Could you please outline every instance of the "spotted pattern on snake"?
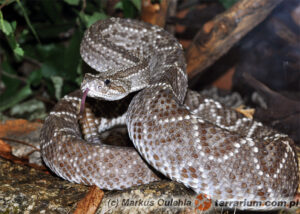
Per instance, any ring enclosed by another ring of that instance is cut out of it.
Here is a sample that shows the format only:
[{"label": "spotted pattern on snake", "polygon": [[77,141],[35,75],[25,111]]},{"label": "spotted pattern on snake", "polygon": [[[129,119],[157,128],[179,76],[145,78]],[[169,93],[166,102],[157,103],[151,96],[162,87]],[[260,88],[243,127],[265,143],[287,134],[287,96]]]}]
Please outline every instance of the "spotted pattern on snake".
[{"label": "spotted pattern on snake", "polygon": [[[157,170],[169,178],[184,184],[198,193],[205,193],[213,199],[226,200],[291,200],[297,189],[299,179],[297,158],[293,142],[289,137],[263,125],[259,122],[253,121],[209,98],[204,97],[196,92],[187,90],[187,76],[185,72],[186,65],[182,48],[174,37],[159,27],[129,19],[111,18],[94,24],[86,32],[81,44],[81,55],[84,61],[99,73],[95,74],[86,74],[80,89],[90,97],[102,100],[119,100],[132,92],[141,90],[132,100],[127,111],[121,118],[126,118],[112,120],[126,122],[129,135],[135,147],[144,160]],[[41,135],[43,157],[46,164],[58,175],[72,182],[96,185],[104,189],[121,189],[134,185],[158,180],[134,149],[104,145],[96,136],[94,127],[98,125],[100,131],[105,129],[105,124],[117,124],[101,117],[93,122],[91,112],[86,110],[82,120],[88,137],[84,141],[78,126],[80,95],[74,94],[65,97],[59,102],[46,120]]]},{"label": "spotted pattern on snake", "polygon": [[[46,119],[43,127],[41,131],[41,148],[43,159],[47,166],[55,173],[61,177],[72,182],[90,185],[96,185],[104,189],[122,189],[143,183],[147,183],[158,180],[158,177],[152,172],[139,155],[133,148],[112,146],[103,144],[98,137],[96,125],[101,123],[101,119],[95,121],[90,108],[86,107],[83,115],[79,114],[81,98],[82,95],[78,90],[62,98],[50,113]],[[104,120],[112,120],[105,115],[101,117]],[[81,124],[83,132],[81,132],[79,124]],[[107,105],[102,107],[108,108]]]}]

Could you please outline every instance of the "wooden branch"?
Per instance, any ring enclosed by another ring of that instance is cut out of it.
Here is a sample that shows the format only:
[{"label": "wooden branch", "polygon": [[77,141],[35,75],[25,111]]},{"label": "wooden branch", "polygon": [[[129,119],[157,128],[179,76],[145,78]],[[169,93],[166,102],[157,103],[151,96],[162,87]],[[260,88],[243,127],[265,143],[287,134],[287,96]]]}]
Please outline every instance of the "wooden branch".
[{"label": "wooden branch", "polygon": [[142,8],[141,19],[145,22],[151,23],[153,25],[157,25],[163,28],[164,28],[166,21],[167,14],[168,10],[168,6],[170,2],[170,0],[162,0],[160,4],[157,3],[152,5],[151,0],[143,0],[142,3]]},{"label": "wooden branch", "polygon": [[211,21],[207,22],[199,32],[198,32],[189,48],[188,48],[186,53],[187,63],[187,71],[189,75],[189,78],[193,78],[198,74],[211,65],[222,56],[245,35],[256,26],[263,21],[278,4],[284,0],[240,0],[228,10],[217,16]]},{"label": "wooden branch", "polygon": [[[177,0],[170,0],[169,2],[167,15],[166,18],[170,17],[174,17],[176,16],[177,8]],[[166,24],[165,29],[166,30],[172,34],[174,35],[175,29],[175,25]]]},{"label": "wooden branch", "polygon": [[[0,158],[0,190],[1,198],[0,213],[39,213],[43,210],[46,213],[73,213],[77,203],[80,200],[85,196],[88,191],[88,187],[81,185],[70,183],[52,175],[47,174],[39,170],[19,164],[15,164],[10,161],[7,161]],[[16,200],[17,197],[21,200]]]}]

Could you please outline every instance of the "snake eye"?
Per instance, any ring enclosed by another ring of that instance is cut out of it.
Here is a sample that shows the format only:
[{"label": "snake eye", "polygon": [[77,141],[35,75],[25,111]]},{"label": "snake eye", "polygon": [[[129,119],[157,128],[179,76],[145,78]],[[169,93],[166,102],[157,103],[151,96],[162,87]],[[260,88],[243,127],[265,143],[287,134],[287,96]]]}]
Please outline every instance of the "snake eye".
[{"label": "snake eye", "polygon": [[108,79],[107,79],[104,81],[105,85],[109,85],[110,84],[110,80]]}]

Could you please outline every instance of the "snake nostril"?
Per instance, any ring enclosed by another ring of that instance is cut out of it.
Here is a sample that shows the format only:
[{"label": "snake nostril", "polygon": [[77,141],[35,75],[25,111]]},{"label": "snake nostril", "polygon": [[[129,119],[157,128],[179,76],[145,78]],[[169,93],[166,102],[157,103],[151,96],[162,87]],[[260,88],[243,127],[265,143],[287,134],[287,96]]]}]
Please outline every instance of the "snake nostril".
[{"label": "snake nostril", "polygon": [[108,79],[107,79],[104,81],[105,85],[109,85],[111,81]]}]

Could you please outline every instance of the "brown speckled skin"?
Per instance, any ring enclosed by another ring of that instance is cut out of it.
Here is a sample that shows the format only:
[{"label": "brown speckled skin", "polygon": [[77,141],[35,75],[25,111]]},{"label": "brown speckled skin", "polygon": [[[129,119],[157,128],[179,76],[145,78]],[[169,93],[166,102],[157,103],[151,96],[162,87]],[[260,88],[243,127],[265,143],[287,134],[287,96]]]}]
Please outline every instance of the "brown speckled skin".
[{"label": "brown speckled skin", "polygon": [[[227,109],[214,101],[196,94],[189,90],[185,103],[194,108],[191,103],[200,101],[198,107],[191,111],[175,102],[169,91],[159,88],[146,88],[136,96],[131,103],[128,112],[127,124],[130,136],[138,150],[149,164],[165,175],[192,188],[198,193],[203,192],[215,199],[224,200],[288,200],[293,198],[298,185],[298,179],[297,160],[293,141],[286,136],[277,133],[273,130],[263,126],[256,122],[246,118],[233,110]],[[256,127],[252,135],[248,135],[251,127]],[[241,121],[239,126],[234,127],[237,121]],[[221,116],[221,121],[216,120],[217,116]]]},{"label": "brown speckled skin", "polygon": [[[230,109],[226,108],[219,103],[204,97],[193,91],[187,91],[187,77],[185,73],[185,63],[182,48],[175,38],[160,28],[136,21],[112,18],[92,25],[86,33],[81,46],[81,54],[85,62],[102,74],[98,76],[86,76],[81,89],[90,88],[88,96],[105,98],[107,95],[118,100],[120,94],[125,96],[130,92],[144,88],[131,102],[126,115],[126,119],[129,135],[138,151],[149,164],[168,177],[184,184],[199,193],[203,192],[215,199],[224,200],[291,200],[296,192],[299,180],[297,159],[293,141],[285,135],[276,132],[258,122],[253,121]],[[57,174],[71,181],[88,184],[97,184],[100,188],[111,189],[118,189],[141,183],[151,182],[157,179],[134,150],[120,147],[112,147],[101,144],[97,145],[83,141],[79,130],[73,127],[77,117],[69,122],[65,121],[68,115],[51,114],[47,119],[42,134],[42,149],[43,157],[48,166]],[[61,111],[70,112],[75,115],[76,110],[70,108],[72,102],[78,103],[80,99],[67,102],[62,99],[54,111]],[[54,136],[55,129],[68,128]],[[102,83],[108,78],[112,82],[107,86]]]},{"label": "brown speckled skin", "polygon": [[43,158],[48,167],[54,172],[61,177],[72,182],[90,185],[96,185],[104,189],[120,189],[132,186],[159,180],[157,176],[153,173],[141,158],[134,148],[128,147],[120,147],[101,144],[100,139],[96,139],[97,134],[91,136],[91,133],[96,133],[95,125],[90,122],[93,119],[89,108],[86,108],[81,122],[84,126],[85,140],[79,127],[79,121],[82,115],[79,115],[80,101],[82,94],[78,91],[66,96],[59,101],[46,119],[43,127],[41,131],[41,149]]}]

